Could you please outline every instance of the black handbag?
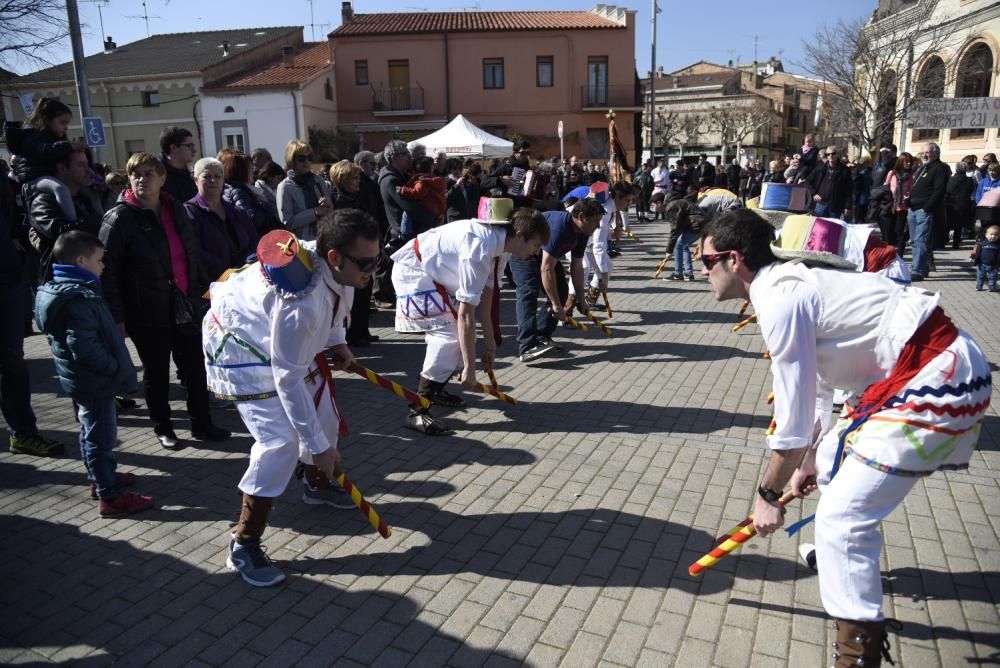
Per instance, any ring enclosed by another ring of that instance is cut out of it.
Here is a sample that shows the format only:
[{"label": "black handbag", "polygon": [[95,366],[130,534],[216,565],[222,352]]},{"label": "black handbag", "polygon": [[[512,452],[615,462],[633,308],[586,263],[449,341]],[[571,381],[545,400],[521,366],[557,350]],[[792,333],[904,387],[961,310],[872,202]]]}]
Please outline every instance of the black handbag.
[{"label": "black handbag", "polygon": [[188,324],[195,320],[195,311],[190,299],[179,290],[175,284],[172,284],[172,290],[171,299],[174,318],[174,323],[178,325]]}]

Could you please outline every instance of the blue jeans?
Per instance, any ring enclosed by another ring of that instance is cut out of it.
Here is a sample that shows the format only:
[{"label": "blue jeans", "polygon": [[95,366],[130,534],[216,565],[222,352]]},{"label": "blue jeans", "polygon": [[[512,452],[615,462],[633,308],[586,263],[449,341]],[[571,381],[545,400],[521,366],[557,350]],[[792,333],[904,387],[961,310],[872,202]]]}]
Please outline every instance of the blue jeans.
[{"label": "blue jeans", "polygon": [[[555,330],[558,320],[552,315],[547,298],[539,310],[538,305],[539,296],[545,296],[541,280],[541,257],[531,257],[526,259],[511,258],[509,263],[516,285],[516,314],[518,326],[517,337],[519,355],[538,345],[538,336],[550,337]],[[568,295],[568,286],[561,263],[557,262],[555,271],[559,299],[565,300]]]},{"label": "blue jeans", "polygon": [[997,286],[997,268],[981,264],[977,266],[977,281],[976,286],[977,290],[983,287],[984,281],[988,279],[989,290],[995,290]]},{"label": "blue jeans", "polygon": [[674,276],[678,277],[682,276],[681,270],[683,265],[683,273],[689,275],[693,275],[693,271],[692,256],[690,248],[691,244],[698,239],[698,233],[691,231],[686,231],[679,235],[673,251],[675,260],[675,267]]},{"label": "blue jeans", "polygon": [[4,315],[0,319],[0,410],[8,426],[11,436],[30,437],[37,434],[36,418],[31,408],[31,394],[28,369],[24,359],[24,319],[22,315],[27,308],[29,293],[23,273],[20,279],[9,285],[0,286],[0,309]]},{"label": "blue jeans", "polygon": [[99,499],[107,500],[117,498],[123,491],[116,474],[116,463],[113,452],[117,437],[117,423],[114,397],[102,398],[76,397],[80,427],[79,439],[82,459],[87,469],[89,479],[96,484],[96,492]]},{"label": "blue jeans", "polygon": [[816,216],[840,219],[843,214],[843,208],[839,211],[833,211],[827,203],[821,202],[815,204],[815,208],[814,208]]},{"label": "blue jeans", "polygon": [[929,274],[928,244],[933,226],[934,218],[932,213],[922,210],[916,210],[910,209],[907,218],[907,224],[912,246],[911,273],[925,277]]}]

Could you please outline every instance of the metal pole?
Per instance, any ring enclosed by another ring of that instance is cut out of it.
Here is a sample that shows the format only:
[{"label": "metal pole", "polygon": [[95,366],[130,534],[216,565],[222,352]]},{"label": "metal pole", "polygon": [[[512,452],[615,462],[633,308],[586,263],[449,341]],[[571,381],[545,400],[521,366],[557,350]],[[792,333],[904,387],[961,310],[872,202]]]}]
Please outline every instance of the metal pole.
[{"label": "metal pole", "polygon": [[905,152],[908,127],[907,111],[910,103],[911,87],[911,81],[914,57],[914,48],[913,41],[910,40],[908,49],[903,101],[903,108],[901,116],[901,127],[900,136],[898,144],[898,152]]},{"label": "metal pole", "polygon": [[651,57],[650,80],[650,113],[649,118],[650,140],[650,159],[655,165],[655,151],[656,147],[655,132],[655,115],[656,73],[656,28],[658,7],[657,6],[657,0],[652,0],[651,17]]},{"label": "metal pole", "polygon": [[[72,48],[74,71],[80,114],[81,129],[83,126],[83,117],[91,116],[91,109],[88,84],[85,67],[77,0],[66,0],[66,7]],[[93,148],[94,161],[100,161],[100,150],[97,146]]]}]

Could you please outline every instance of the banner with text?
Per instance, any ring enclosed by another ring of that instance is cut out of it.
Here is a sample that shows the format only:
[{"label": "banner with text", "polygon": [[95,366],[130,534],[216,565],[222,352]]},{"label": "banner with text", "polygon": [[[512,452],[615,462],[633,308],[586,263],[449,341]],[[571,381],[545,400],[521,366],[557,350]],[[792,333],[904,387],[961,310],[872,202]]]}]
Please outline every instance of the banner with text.
[{"label": "banner with text", "polygon": [[927,129],[967,129],[1000,127],[1000,96],[991,98],[913,98],[907,111],[907,124],[910,128]]}]

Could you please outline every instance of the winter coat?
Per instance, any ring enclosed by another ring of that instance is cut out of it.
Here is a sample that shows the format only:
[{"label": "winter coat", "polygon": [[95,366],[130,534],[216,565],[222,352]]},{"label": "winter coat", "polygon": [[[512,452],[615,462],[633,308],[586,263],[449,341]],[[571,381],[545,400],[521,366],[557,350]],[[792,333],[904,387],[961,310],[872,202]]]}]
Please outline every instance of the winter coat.
[{"label": "winter coat", "polygon": [[1000,188],[1000,178],[996,179],[992,179],[987,175],[985,178],[981,179],[976,190],[975,199],[976,203],[978,204],[986,192]]},{"label": "winter coat", "polygon": [[[282,225],[301,239],[310,241],[316,239],[316,223],[317,219],[314,207],[307,204],[307,198],[302,186],[295,179],[295,174],[293,170],[289,170],[285,179],[277,186],[277,198],[279,215]],[[316,201],[324,197],[332,203],[330,184],[324,179],[315,174],[310,173],[304,180],[313,190]]]},{"label": "winter coat", "polygon": [[943,220],[944,208],[944,200],[951,171],[949,166],[940,160],[935,160],[927,164],[918,166],[914,173],[914,182],[910,192],[910,208],[914,210],[924,210],[937,216]]},{"label": "winter coat", "polygon": [[849,169],[842,164],[837,163],[831,172],[828,165],[824,164],[817,167],[810,178],[810,185],[814,193],[823,196],[822,203],[828,205],[832,213],[840,213],[851,206],[853,187],[852,177]]},{"label": "winter coat", "polygon": [[71,397],[89,397],[108,398],[137,390],[136,370],[122,336],[102,295],[100,281],[94,276],[72,265],[57,265],[58,270],[69,266],[70,271],[41,286],[36,293],[35,318],[40,329],[47,334],[61,386]]},{"label": "winter coat", "polygon": [[403,213],[406,212],[418,232],[423,232],[439,223],[419,203],[404,199],[396,190],[396,186],[406,186],[405,177],[386,165],[379,173],[378,182],[384,205],[386,216],[390,229],[390,238],[395,239],[402,237],[400,227]]},{"label": "winter coat", "polygon": [[225,186],[222,196],[223,201],[232,205],[250,220],[259,238],[275,229],[281,229],[282,225],[275,206],[272,206],[265,196],[247,184],[232,183]]},{"label": "winter coat", "polygon": [[177,168],[170,165],[165,155],[161,154],[160,159],[166,171],[166,181],[162,188],[162,190],[168,193],[177,201],[182,203],[187,201],[198,194],[197,187],[190,171],[186,168]]},{"label": "winter coat", "polygon": [[[173,304],[175,285],[170,249],[164,225],[154,212],[122,199],[104,215],[99,237],[106,247],[105,270],[102,279],[106,299],[116,322],[125,322],[127,327],[134,325],[159,328],[170,328],[175,324]],[[176,230],[185,250],[188,279],[187,296],[197,313],[203,303],[202,296],[208,288],[208,280],[199,260],[201,252],[196,230],[189,218],[183,205],[161,190],[160,199],[161,207],[172,207]]]},{"label": "winter coat", "polygon": [[39,254],[39,282],[51,280],[52,253],[55,242],[59,235],[70,230],[80,230],[97,235],[101,224],[101,214],[94,210],[86,197],[79,194],[71,198],[76,210],[68,214],[63,210],[54,194],[33,190],[33,181],[24,187],[29,213],[27,221],[30,226],[28,234],[32,245]]},{"label": "winter coat", "polygon": [[247,216],[230,203],[222,202],[227,217],[223,221],[208,205],[203,196],[199,194],[184,204],[189,219],[193,224],[199,240],[201,265],[210,281],[216,281],[226,269],[242,267],[249,257],[255,254],[259,238],[257,232]]},{"label": "winter coat", "polygon": [[664,209],[664,218],[671,223],[671,231],[667,246],[668,252],[672,252],[682,233],[689,232],[700,232],[703,226],[708,222],[708,218],[703,210],[694,202],[686,198],[671,200]]},{"label": "winter coat", "polygon": [[408,185],[402,187],[400,193],[403,198],[417,202],[433,216],[440,219],[445,213],[447,206],[447,178],[420,175],[414,177]]},{"label": "winter coat", "polygon": [[10,152],[21,159],[15,163],[15,177],[19,183],[26,184],[38,177],[54,174],[55,164],[69,156],[72,151],[72,144],[65,137],[57,137],[47,130],[39,130],[31,126],[22,128],[9,128],[5,133],[6,141]]},{"label": "winter coat", "polygon": [[448,205],[447,214],[447,222],[471,219],[477,217],[480,194],[480,184],[475,181],[464,180],[462,185],[453,187],[449,192],[447,198]]}]

